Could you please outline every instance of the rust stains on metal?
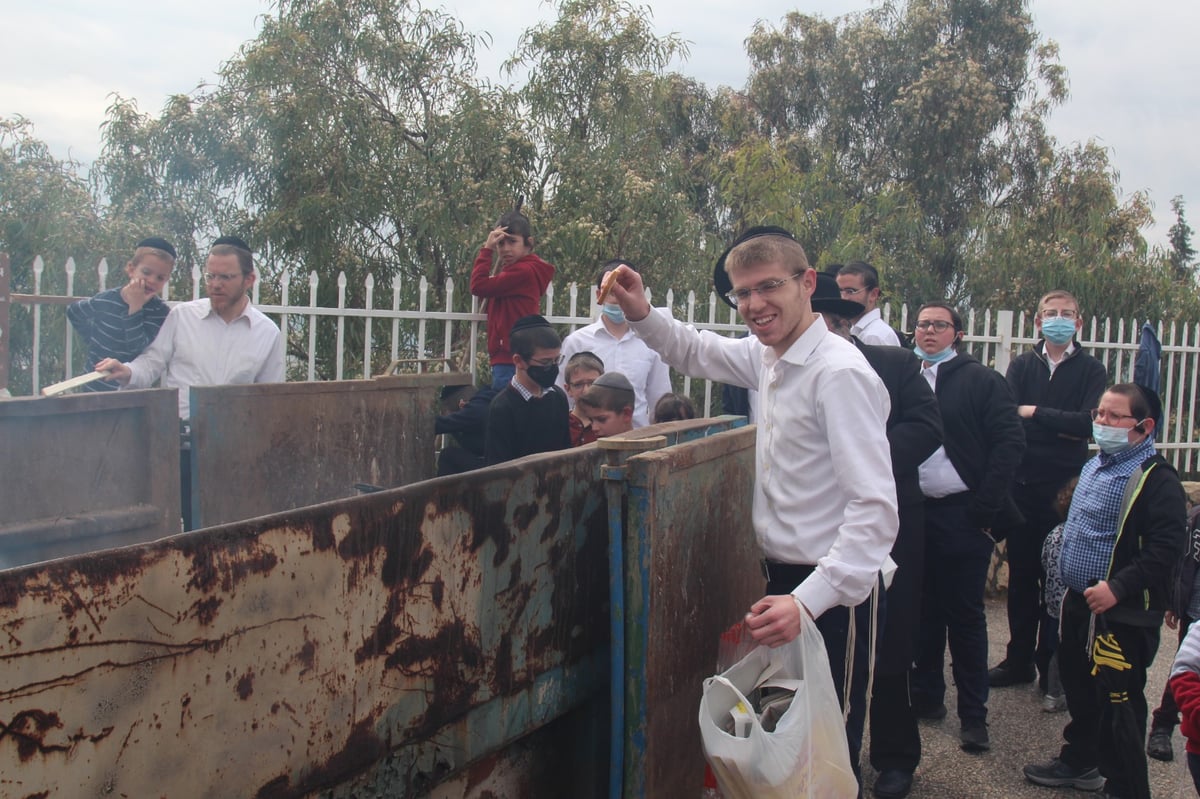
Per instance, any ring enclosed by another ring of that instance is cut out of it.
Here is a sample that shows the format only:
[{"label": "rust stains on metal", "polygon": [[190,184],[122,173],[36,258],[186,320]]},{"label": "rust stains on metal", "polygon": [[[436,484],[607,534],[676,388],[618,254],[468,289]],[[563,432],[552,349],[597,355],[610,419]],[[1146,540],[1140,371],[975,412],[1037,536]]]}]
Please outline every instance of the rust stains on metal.
[{"label": "rust stains on metal", "polygon": [[[24,710],[17,714],[6,724],[0,722],[0,741],[5,737],[15,739],[19,757],[22,762],[27,761],[40,751],[47,751],[43,740],[48,730],[63,727],[58,715],[40,710]],[[66,747],[51,747],[62,751]]]},{"label": "rust stains on metal", "polygon": [[253,693],[253,688],[254,674],[253,670],[249,670],[238,679],[236,687],[236,693],[242,701],[247,700]]},{"label": "rust stains on metal", "polygon": [[210,591],[219,585],[222,591],[229,592],[252,574],[269,574],[278,564],[278,557],[274,552],[259,545],[255,539],[244,535],[230,536],[220,536],[228,540],[216,542],[213,536],[182,536],[175,541],[178,549],[192,561],[191,577],[186,586],[204,592]]},{"label": "rust stains on metal", "polygon": [[363,772],[383,756],[388,750],[386,742],[375,732],[373,716],[356,723],[342,749],[328,758],[323,764],[318,765],[293,786],[287,774],[278,776],[261,787],[255,794],[256,799],[299,799],[317,790],[332,787],[342,782],[348,777]]},{"label": "rust stains on metal", "polygon": [[203,626],[210,626],[216,618],[219,609],[224,601],[215,596],[209,596],[198,600],[192,605],[188,615],[196,619],[199,624]]},{"label": "rust stains on metal", "polygon": [[336,539],[333,530],[333,516],[322,516],[320,517],[310,517],[309,522],[310,537],[315,551],[322,552],[333,549],[336,543]]},{"label": "rust stains on metal", "polygon": [[314,667],[315,658],[316,644],[311,640],[307,638],[308,632],[306,627],[305,632],[306,639],[304,644],[295,656],[295,660],[301,664],[302,668],[301,675],[308,672]]}]

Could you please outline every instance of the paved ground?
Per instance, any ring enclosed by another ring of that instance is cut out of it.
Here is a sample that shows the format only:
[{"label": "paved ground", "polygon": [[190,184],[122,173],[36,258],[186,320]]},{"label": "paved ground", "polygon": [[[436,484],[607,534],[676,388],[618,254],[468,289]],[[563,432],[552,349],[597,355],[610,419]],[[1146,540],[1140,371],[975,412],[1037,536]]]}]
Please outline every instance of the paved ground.
[{"label": "paved ground", "polygon": [[[961,752],[958,739],[959,726],[954,713],[954,690],[952,686],[946,701],[951,713],[941,722],[922,722],[923,757],[910,796],[944,799],[1009,799],[1013,798],[1048,799],[1067,797],[1086,799],[1090,794],[1067,789],[1059,790],[1040,787],[1027,782],[1020,771],[1024,764],[1045,761],[1058,753],[1066,713],[1043,713],[1036,685],[991,690],[989,704],[991,751],[979,755]],[[1176,729],[1174,744],[1177,758],[1169,764],[1150,759],[1150,776],[1154,799],[1171,799],[1195,796],[1183,757],[1183,739]],[[1162,643],[1150,674],[1148,694],[1151,709],[1157,705],[1175,651],[1175,632],[1163,629]],[[1002,598],[988,601],[990,665],[1001,660],[1008,633]],[[868,765],[864,769],[865,786],[870,786],[875,776]],[[947,684],[951,682],[947,661]]]}]

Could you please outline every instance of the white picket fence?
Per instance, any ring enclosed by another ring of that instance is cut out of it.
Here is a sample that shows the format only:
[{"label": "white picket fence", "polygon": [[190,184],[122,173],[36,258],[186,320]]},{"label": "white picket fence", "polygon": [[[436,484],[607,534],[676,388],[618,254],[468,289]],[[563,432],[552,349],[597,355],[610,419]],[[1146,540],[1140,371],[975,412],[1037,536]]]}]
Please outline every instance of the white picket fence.
[{"label": "white picket fence", "polygon": [[[440,297],[423,277],[416,286],[416,307],[403,303],[405,285],[400,277],[390,283],[391,296],[378,308],[375,279],[369,275],[361,287],[362,307],[347,307],[347,276],[337,277],[337,301],[333,306],[318,304],[319,276],[313,271],[307,279],[307,305],[293,301],[298,288],[286,277],[278,284],[277,303],[262,303],[263,282],[256,282],[251,297],[258,308],[278,322],[288,342],[288,373],[291,379],[318,380],[318,341],[333,335],[332,379],[366,378],[380,370],[380,364],[402,361],[416,371],[482,363],[478,356],[485,351],[485,315],[479,311],[479,301],[449,279]],[[1167,419],[1158,446],[1182,473],[1194,473],[1200,460],[1200,441],[1194,420],[1200,371],[1200,323],[1153,323],[1162,347],[1162,391]],[[33,348],[31,384],[34,395],[44,385],[71,377],[81,366],[82,356],[75,353],[75,338],[62,310],[74,298],[76,267],[72,259],[64,265],[65,293],[42,295],[46,266],[40,257],[33,263],[34,294],[12,294],[13,306],[28,306]],[[971,352],[1003,374],[1012,358],[1036,342],[1033,313],[989,309],[966,314],[965,339]],[[1141,327],[1140,320],[1089,320],[1080,342],[1107,366],[1111,382],[1131,380]],[[691,290],[681,297],[668,288],[662,303],[687,323],[726,335],[738,335],[745,331],[735,312],[711,293],[702,298]],[[552,322],[572,330],[595,320],[597,310],[592,303],[592,287],[570,284],[561,291],[551,284],[544,299],[543,314]],[[64,353],[62,373],[41,375],[41,349],[57,343]],[[701,403],[706,415],[713,410],[714,384],[704,380]],[[191,268],[191,299],[200,297],[201,269]],[[692,378],[675,375],[676,389],[692,396]],[[102,260],[96,270],[101,291],[108,284],[109,266]],[[909,308],[900,308],[899,327],[908,330]],[[118,269],[114,279],[125,279]]]}]

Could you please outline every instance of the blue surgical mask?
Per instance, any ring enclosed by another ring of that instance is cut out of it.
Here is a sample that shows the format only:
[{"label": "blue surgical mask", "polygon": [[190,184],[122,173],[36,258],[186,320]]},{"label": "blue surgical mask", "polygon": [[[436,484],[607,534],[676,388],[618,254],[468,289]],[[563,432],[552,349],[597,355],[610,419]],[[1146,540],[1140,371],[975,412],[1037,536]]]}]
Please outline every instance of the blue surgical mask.
[{"label": "blue surgical mask", "polygon": [[1048,319],[1044,319],[1041,324],[1041,331],[1043,336],[1047,341],[1060,346],[1070,343],[1074,337],[1076,330],[1075,320],[1071,320],[1060,317],[1055,317]]},{"label": "blue surgical mask", "polygon": [[927,353],[918,346],[920,345],[914,345],[914,352],[921,360],[933,364],[938,364],[946,360],[955,354],[953,343],[938,353],[931,354]]},{"label": "blue surgical mask", "polygon": [[1100,423],[1093,421],[1093,437],[1102,452],[1112,455],[1128,449],[1131,445],[1129,438],[1130,429],[1098,424]]},{"label": "blue surgical mask", "polygon": [[615,324],[624,324],[626,320],[624,312],[619,305],[606,304],[602,306],[602,313],[611,321]]}]

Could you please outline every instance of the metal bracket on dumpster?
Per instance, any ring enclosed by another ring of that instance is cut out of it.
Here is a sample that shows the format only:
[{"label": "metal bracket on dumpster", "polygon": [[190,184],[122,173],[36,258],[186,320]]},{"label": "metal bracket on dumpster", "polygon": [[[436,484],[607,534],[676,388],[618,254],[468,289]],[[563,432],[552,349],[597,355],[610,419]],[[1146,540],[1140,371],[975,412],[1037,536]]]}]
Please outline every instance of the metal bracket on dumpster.
[{"label": "metal bracket on dumpster", "polygon": [[667,438],[663,436],[650,436],[643,438],[635,438],[627,439],[618,437],[602,438],[597,441],[598,448],[606,452],[606,462],[601,464],[599,470],[600,478],[606,480],[623,481],[626,473],[625,461],[629,456],[661,448],[667,445]]}]

